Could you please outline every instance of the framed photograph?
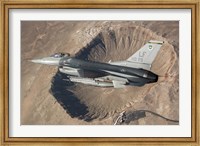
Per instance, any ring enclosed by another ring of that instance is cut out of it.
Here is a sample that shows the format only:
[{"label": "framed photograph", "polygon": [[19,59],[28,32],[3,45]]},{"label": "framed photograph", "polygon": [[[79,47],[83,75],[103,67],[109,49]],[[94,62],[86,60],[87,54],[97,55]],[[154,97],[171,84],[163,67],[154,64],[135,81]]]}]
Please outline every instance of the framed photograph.
[{"label": "framed photograph", "polygon": [[103,1],[92,2],[64,1],[50,2],[45,0],[24,2],[20,1],[2,1],[1,3],[2,20],[1,35],[2,40],[1,59],[2,70],[1,75],[1,125],[2,133],[1,137],[3,145],[28,144],[48,144],[53,143],[76,144],[125,144],[129,143],[139,145],[153,144],[158,145],[173,144],[184,144],[195,145],[199,144],[199,130],[198,83],[199,34],[199,1],[160,2],[146,1],[139,2],[133,1]]}]

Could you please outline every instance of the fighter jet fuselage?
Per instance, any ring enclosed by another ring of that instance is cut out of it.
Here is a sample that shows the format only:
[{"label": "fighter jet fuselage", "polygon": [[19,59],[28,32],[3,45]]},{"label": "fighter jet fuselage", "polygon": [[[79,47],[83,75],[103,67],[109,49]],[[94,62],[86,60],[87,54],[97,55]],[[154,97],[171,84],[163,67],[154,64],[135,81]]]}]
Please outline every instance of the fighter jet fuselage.
[{"label": "fighter jet fuselage", "polygon": [[57,53],[49,57],[46,57],[41,59],[37,59],[31,60],[32,62],[50,65],[55,65],[59,67],[59,71],[66,74],[71,82],[74,82],[103,87],[109,87],[122,88],[126,86],[124,85],[142,86],[146,84],[151,83],[157,82],[159,76],[150,71],[151,65],[156,57],[159,50],[163,43],[162,41],[150,41],[146,44],[139,50],[125,61],[111,62],[106,63],[87,60],[83,60],[76,57],[71,57],[69,54]]},{"label": "fighter jet fuselage", "polygon": [[[61,66],[65,66],[73,68],[79,70],[93,71],[100,74],[105,75],[115,75],[115,76],[124,78],[125,77],[130,81],[136,82],[141,81],[145,82],[146,83],[150,83],[157,82],[158,78],[158,76],[152,72],[141,68],[140,69],[114,65],[106,63],[95,62],[91,61],[82,60],[74,58],[66,57],[64,57],[60,60],[59,65]],[[82,77],[84,77],[83,75]]]}]

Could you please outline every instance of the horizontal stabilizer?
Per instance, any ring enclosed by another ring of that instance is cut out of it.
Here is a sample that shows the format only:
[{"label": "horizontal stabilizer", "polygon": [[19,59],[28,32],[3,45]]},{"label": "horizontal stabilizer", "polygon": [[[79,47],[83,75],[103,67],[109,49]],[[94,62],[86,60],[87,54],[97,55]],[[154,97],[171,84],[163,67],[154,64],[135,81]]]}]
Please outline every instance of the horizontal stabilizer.
[{"label": "horizontal stabilizer", "polygon": [[145,83],[137,82],[132,82],[128,85],[136,86],[140,87],[145,85]]}]

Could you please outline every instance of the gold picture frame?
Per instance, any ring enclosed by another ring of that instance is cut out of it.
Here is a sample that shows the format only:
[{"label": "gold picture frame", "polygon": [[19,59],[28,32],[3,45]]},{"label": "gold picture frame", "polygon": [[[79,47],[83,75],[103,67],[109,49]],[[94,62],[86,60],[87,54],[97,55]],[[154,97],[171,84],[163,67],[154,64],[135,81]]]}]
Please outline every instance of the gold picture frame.
[{"label": "gold picture frame", "polygon": [[[200,121],[199,116],[200,108],[198,105],[200,104],[199,99],[200,98],[198,89],[200,82],[199,77],[200,65],[199,61],[200,57],[199,32],[199,15],[200,11],[199,6],[200,1],[196,0],[187,1],[189,0],[161,1],[155,1],[151,0],[145,1],[128,0],[124,1],[116,0],[99,0],[95,1],[90,0],[82,1],[77,1],[69,0],[65,1],[61,0],[56,1],[44,0],[32,0],[28,1],[12,0],[14,1],[6,0],[1,0],[1,43],[0,56],[1,60],[0,83],[1,87],[0,94],[1,94],[0,99],[1,103],[0,108],[0,113],[1,133],[0,137],[2,146],[3,145],[34,144],[42,145],[47,144],[61,144],[70,145],[74,144],[81,145],[87,144],[88,145],[92,145],[96,144],[103,145],[123,145],[128,144],[141,145],[145,145],[149,144],[154,145],[199,145],[199,123]],[[9,16],[9,9],[14,9],[12,8],[21,9],[48,8],[55,8],[59,9],[64,8],[92,8],[96,9],[101,8],[129,9],[133,8],[138,9],[140,8],[145,9],[191,9],[192,17],[192,80],[192,129],[192,136],[188,138],[179,137],[175,138],[150,138],[152,137],[144,138],[134,138],[136,137],[128,138],[110,138],[106,137],[102,138],[44,138],[35,138],[9,137],[9,100],[8,96],[9,90],[9,82],[8,78],[9,74],[8,69],[9,62],[8,61],[9,56],[8,52],[9,34],[8,36]]]}]

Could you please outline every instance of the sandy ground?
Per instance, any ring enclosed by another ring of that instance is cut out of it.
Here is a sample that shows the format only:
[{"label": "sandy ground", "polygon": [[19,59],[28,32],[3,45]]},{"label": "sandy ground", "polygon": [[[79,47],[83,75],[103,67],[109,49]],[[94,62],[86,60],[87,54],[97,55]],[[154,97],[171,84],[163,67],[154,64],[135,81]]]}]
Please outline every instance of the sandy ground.
[{"label": "sandy ground", "polygon": [[[36,21],[32,22],[24,20],[21,24],[21,125],[47,125],[54,124],[58,125],[63,124],[72,125],[70,124],[91,125],[112,125],[119,114],[124,111],[129,112],[137,110],[150,110],[168,118],[178,120],[179,118],[179,27],[179,21],[86,21],[77,22],[53,21]],[[66,75],[62,74],[57,71],[57,67],[37,64],[32,63],[28,61],[29,59],[45,57],[58,52],[65,52],[76,55],[80,58],[104,62],[125,60],[150,40],[158,40],[165,41],[155,60],[152,65],[152,71],[160,76],[157,83],[149,84],[142,87],[126,86],[128,87],[120,89],[95,87],[81,84],[75,84],[65,81]],[[127,124],[144,125],[165,125],[178,124],[163,119],[147,112],[146,117],[132,121]]]}]

